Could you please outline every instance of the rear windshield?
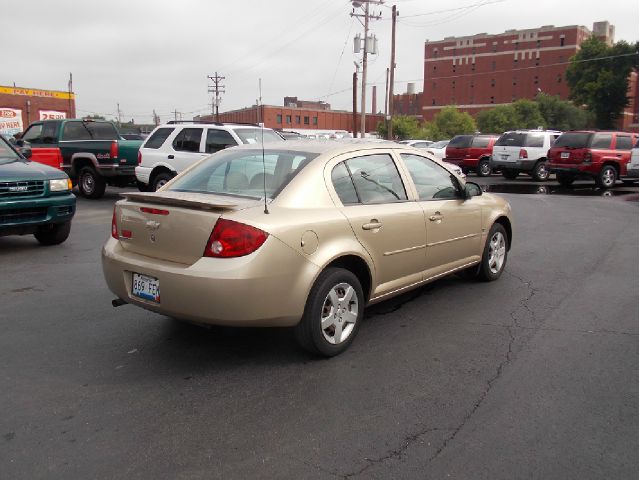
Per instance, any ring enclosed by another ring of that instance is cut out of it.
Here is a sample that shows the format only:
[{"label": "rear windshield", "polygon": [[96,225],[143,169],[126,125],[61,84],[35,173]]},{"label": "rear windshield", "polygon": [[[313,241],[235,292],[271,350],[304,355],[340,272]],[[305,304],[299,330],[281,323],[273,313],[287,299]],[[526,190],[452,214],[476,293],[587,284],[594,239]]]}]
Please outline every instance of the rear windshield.
[{"label": "rear windshield", "polygon": [[173,132],[174,128],[159,128],[150,136],[144,145],[145,148],[151,148],[156,149],[160,148],[168,137]]},{"label": "rear windshield", "polygon": [[119,140],[120,137],[114,125],[107,122],[93,122],[76,121],[65,123],[62,136],[62,140]]},{"label": "rear windshield", "polygon": [[462,148],[469,148],[472,142],[473,136],[471,135],[458,135],[453,138],[448,145],[449,147]]},{"label": "rear windshield", "polygon": [[264,142],[285,141],[282,137],[272,130],[268,129],[252,128],[239,128],[234,130],[235,132],[244,144],[251,144],[262,143],[262,137]]},{"label": "rear windshield", "polygon": [[250,150],[224,150],[207,158],[174,182],[169,190],[174,191],[205,193],[240,196],[254,198],[275,198],[278,194],[302,168],[319,155],[316,153],[267,148],[264,152],[260,149]]},{"label": "rear windshield", "polygon": [[525,133],[513,132],[508,132],[499,137],[500,138],[496,141],[495,146],[505,146],[520,147],[524,146],[526,135]]},{"label": "rear windshield", "polygon": [[553,147],[580,148],[588,148],[591,138],[593,135],[592,133],[576,132],[568,132],[560,135],[553,145]]}]

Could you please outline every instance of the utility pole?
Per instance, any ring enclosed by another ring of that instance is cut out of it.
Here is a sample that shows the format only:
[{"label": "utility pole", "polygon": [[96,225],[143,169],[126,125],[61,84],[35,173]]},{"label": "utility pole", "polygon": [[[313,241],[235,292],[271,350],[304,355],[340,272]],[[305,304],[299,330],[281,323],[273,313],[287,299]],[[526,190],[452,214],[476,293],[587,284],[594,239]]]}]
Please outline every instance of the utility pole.
[{"label": "utility pole", "polygon": [[120,109],[119,103],[117,103],[117,109],[118,127],[122,126],[121,125],[121,121],[122,113]]},{"label": "utility pole", "polygon": [[[354,8],[351,14],[352,17],[364,17],[364,42],[362,68],[361,116],[361,135],[364,139],[366,130],[366,91],[367,69],[367,58],[369,51],[369,38],[368,34],[369,28],[369,20],[379,20],[382,15],[371,15],[370,10],[370,4],[380,5],[384,3],[384,0],[353,0],[352,4]],[[364,8],[364,14],[355,14],[355,8]],[[374,46],[373,40],[370,45]]]},{"label": "utility pole", "polygon": [[385,121],[388,121],[388,110],[389,80],[389,68],[387,68],[386,71],[386,75],[385,94],[385,98],[384,117]]},{"label": "utility pole", "polygon": [[220,94],[225,93],[225,86],[221,85],[221,81],[225,79],[225,77],[219,75],[216,71],[214,76],[209,75],[208,77],[214,84],[209,86],[208,92],[215,94],[213,101],[214,111],[216,122],[219,122],[219,105],[221,101]]},{"label": "utility pole", "polygon": [[179,120],[182,120],[182,112],[178,112],[177,109],[175,109],[174,114],[174,119],[177,123],[178,119],[178,115],[180,117]]},{"label": "utility pole", "polygon": [[390,78],[388,100],[389,104],[388,111],[388,115],[389,119],[387,131],[388,139],[393,140],[393,123],[392,125],[394,106],[394,86],[395,58],[396,32],[396,21],[398,13],[397,10],[396,5],[393,5],[392,10],[392,27],[391,50]]},{"label": "utility pole", "polygon": [[353,110],[352,114],[353,130],[353,138],[357,138],[357,92],[358,74],[359,66],[356,61],[355,64],[356,69],[353,73]]}]

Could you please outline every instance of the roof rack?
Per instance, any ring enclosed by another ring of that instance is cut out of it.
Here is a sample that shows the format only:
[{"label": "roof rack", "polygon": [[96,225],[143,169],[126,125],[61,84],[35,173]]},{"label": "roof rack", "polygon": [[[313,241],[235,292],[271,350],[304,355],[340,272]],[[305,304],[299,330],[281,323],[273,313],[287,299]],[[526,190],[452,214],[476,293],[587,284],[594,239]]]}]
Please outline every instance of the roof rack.
[{"label": "roof rack", "polygon": [[218,122],[214,121],[194,120],[171,120],[165,123],[168,124],[181,124],[185,123],[198,124],[206,124],[219,126],[232,125],[244,125],[249,126],[260,127],[260,125],[255,123],[241,122]]}]

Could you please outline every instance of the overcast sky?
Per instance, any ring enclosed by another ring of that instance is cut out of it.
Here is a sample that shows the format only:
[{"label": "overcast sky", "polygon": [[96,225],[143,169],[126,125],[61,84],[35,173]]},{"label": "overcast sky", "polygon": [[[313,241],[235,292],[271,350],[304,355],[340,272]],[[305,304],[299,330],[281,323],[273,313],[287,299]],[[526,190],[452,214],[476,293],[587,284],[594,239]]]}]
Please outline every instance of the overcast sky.
[{"label": "overcast sky", "polygon": [[[176,108],[186,118],[212,111],[207,76],[217,72],[225,77],[226,90],[220,112],[252,105],[259,96],[258,79],[262,78],[262,97],[265,104],[282,105],[284,96],[296,96],[301,99],[328,101],[335,109],[350,109],[353,61],[362,59],[352,51],[352,37],[364,29],[358,21],[350,17],[351,3],[345,0],[182,0],[169,2],[153,0],[72,1],[21,0],[12,7],[2,8],[3,46],[3,67],[0,71],[0,84],[43,89],[67,90],[68,72],[72,72],[78,115],[97,113],[113,119],[119,103],[124,119],[150,124],[154,108],[163,121],[171,119]],[[594,21],[607,20],[616,26],[616,40],[639,41],[639,0],[537,0],[533,1],[515,0],[387,0],[384,5],[372,9],[382,14],[382,20],[371,22],[371,31],[378,36],[380,53],[370,57],[368,83],[378,85],[378,109],[383,110],[385,75],[390,59],[391,5],[398,5],[396,93],[405,92],[407,82],[415,82],[418,91],[422,90],[424,41],[480,33],[501,33],[508,29],[534,28],[544,25],[583,25],[591,28]]]}]

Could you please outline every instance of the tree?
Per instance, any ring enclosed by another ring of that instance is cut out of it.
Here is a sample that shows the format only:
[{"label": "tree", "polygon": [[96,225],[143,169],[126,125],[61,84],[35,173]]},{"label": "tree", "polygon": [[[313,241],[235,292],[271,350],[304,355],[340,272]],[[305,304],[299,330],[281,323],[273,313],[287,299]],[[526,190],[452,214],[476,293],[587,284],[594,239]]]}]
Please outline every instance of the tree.
[{"label": "tree", "polygon": [[476,118],[479,131],[486,133],[498,133],[519,128],[518,126],[519,118],[516,109],[511,105],[501,105],[491,109],[482,111],[478,113]]},{"label": "tree", "polygon": [[466,112],[462,112],[453,106],[446,106],[439,113],[435,115],[432,122],[426,122],[418,134],[420,138],[424,138],[435,141],[445,139],[449,139],[457,135],[474,133],[477,128],[474,119]]},{"label": "tree", "polygon": [[572,57],[566,75],[570,90],[570,98],[578,104],[586,105],[588,110],[594,115],[596,126],[603,129],[615,128],[618,121],[622,116],[624,108],[629,104],[628,91],[628,79],[633,67],[638,63],[636,50],[637,46],[621,41],[612,46],[608,46],[605,42],[593,36],[581,44],[580,51]]},{"label": "tree", "polygon": [[584,110],[576,106],[571,102],[563,100],[558,96],[553,96],[541,93],[536,96],[535,101],[544,120],[547,128],[563,131],[581,129],[587,127],[590,121],[588,113]]},{"label": "tree", "polygon": [[[410,116],[399,115],[392,117],[393,133],[396,138],[400,140],[418,138],[417,135],[420,130],[418,120],[414,117]],[[385,138],[387,137],[387,127],[386,122],[379,122],[377,126],[377,132],[380,137]]]},{"label": "tree", "polygon": [[532,129],[540,127],[545,128],[546,124],[545,120],[540,111],[538,104],[533,101],[525,99],[521,99],[514,102],[511,106],[514,108],[517,119],[517,128],[522,129]]}]

